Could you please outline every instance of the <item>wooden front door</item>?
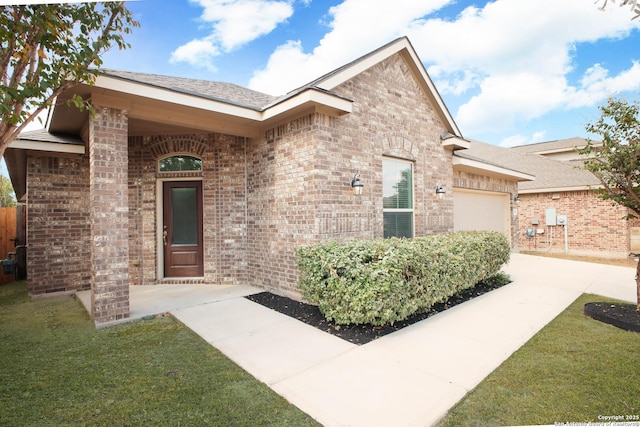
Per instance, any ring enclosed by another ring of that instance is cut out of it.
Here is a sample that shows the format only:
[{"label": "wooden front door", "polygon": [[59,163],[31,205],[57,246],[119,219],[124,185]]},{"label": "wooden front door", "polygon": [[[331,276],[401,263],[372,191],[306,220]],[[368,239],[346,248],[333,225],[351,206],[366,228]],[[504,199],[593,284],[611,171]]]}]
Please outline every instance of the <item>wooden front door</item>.
[{"label": "wooden front door", "polygon": [[164,260],[164,277],[200,277],[204,276],[203,255],[203,218],[202,181],[173,181],[163,183],[163,234]]}]

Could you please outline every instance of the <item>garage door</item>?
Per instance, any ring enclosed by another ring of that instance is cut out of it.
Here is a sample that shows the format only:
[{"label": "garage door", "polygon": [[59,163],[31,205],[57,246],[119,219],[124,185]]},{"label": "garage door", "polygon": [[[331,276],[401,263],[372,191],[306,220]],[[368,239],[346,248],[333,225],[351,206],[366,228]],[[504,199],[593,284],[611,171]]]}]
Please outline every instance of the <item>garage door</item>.
[{"label": "garage door", "polygon": [[453,193],[454,205],[454,231],[470,230],[487,231],[500,231],[510,235],[509,197],[508,193],[500,193],[454,189]]}]

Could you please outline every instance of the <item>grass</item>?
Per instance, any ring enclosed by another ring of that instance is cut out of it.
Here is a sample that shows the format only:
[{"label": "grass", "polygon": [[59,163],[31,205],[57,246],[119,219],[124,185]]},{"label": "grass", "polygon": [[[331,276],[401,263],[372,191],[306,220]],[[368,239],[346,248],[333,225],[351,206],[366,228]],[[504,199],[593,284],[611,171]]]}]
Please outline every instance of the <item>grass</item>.
[{"label": "grass", "polygon": [[604,421],[601,417],[612,416],[630,417],[625,421],[640,421],[640,334],[619,329],[584,316],[582,312],[585,303],[596,301],[614,301],[600,296],[584,294],[507,360],[454,407],[439,425],[447,426],[551,425],[566,422],[583,423]]},{"label": "grass", "polygon": [[174,318],[169,316],[97,330],[78,301],[70,297],[30,301],[23,282],[0,285],[0,425],[23,426],[44,426],[85,425],[99,426],[146,425],[261,426],[266,425],[295,426],[318,425],[315,421],[243,370]]},{"label": "grass", "polygon": [[629,257],[624,258],[616,257],[607,257],[592,255],[579,255],[567,254],[556,252],[532,251],[527,251],[521,250],[520,253],[528,255],[532,255],[544,257],[548,257],[571,260],[605,264],[627,267],[636,268],[638,262],[634,259]]}]

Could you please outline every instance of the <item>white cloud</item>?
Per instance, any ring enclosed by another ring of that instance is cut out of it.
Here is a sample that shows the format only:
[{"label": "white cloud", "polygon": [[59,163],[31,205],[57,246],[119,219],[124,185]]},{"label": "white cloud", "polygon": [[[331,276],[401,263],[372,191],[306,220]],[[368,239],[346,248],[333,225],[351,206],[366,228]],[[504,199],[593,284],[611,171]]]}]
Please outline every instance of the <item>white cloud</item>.
[{"label": "white cloud", "polygon": [[464,124],[464,129],[473,129],[474,132],[490,132],[506,123],[510,124],[539,117],[549,111],[562,105],[564,98],[564,90],[566,86],[566,80],[561,76],[548,76],[524,71],[519,73],[508,73],[491,75],[485,78],[480,85],[480,93],[459,108],[456,118],[459,124]]},{"label": "white cloud", "polygon": [[211,33],[204,38],[193,40],[179,47],[172,53],[171,62],[187,62],[197,66],[215,69],[212,60],[223,52],[229,52],[273,31],[277,26],[288,19],[293,13],[293,8],[290,1],[252,0],[191,0],[204,8],[200,21],[211,28]]},{"label": "white cloud", "polygon": [[634,60],[632,66],[628,69],[620,73],[616,76],[610,77],[608,71],[599,64],[596,64],[588,69],[581,80],[579,87],[573,87],[568,89],[567,106],[571,108],[577,108],[585,106],[591,106],[602,101],[608,97],[617,95],[621,92],[640,89],[640,63]]},{"label": "white cloud", "polygon": [[605,78],[602,70],[592,70],[578,87],[567,79],[574,65],[573,60],[578,44],[602,39],[623,37],[632,29],[638,27],[627,10],[610,10],[601,13],[596,7],[581,0],[538,0],[534,2],[524,2],[517,0],[500,0],[487,4],[483,9],[469,8],[453,21],[431,20],[416,30],[412,38],[424,62],[436,64],[437,70],[434,80],[443,93],[461,94],[466,90],[480,90],[468,102],[461,106],[455,115],[458,123],[466,134],[482,133],[502,127],[506,129],[525,121],[540,117],[557,108],[572,108],[578,106],[593,105],[603,99],[615,86],[619,91],[637,88],[636,67],[613,78]]},{"label": "white cloud", "polygon": [[215,67],[213,64],[213,58],[219,55],[220,51],[216,45],[211,40],[203,39],[196,40],[193,40],[184,45],[181,46],[172,53],[170,61],[173,63],[178,62],[187,62],[194,66],[207,68],[215,72]]},{"label": "white cloud", "polygon": [[328,24],[330,30],[310,53],[306,53],[300,41],[289,41],[276,49],[263,69],[256,71],[248,85],[253,89],[276,95],[283,94],[320,76],[406,33],[406,28],[411,25],[417,25],[424,16],[437,10],[452,0],[417,1],[413,0],[346,0],[340,4],[329,9],[328,14],[333,18]]},{"label": "white cloud", "polygon": [[498,145],[502,147],[507,148],[524,145],[541,142],[545,141],[546,132],[542,131],[538,131],[540,132],[535,132],[530,136],[523,135],[519,134],[509,136],[503,139]]},{"label": "white cloud", "polygon": [[407,35],[425,63],[440,92],[446,95],[474,94],[453,114],[466,136],[502,127],[508,129],[527,121],[540,117],[554,110],[596,104],[612,92],[637,88],[640,81],[640,66],[636,62],[627,70],[611,76],[603,66],[594,65],[579,81],[570,81],[570,75],[576,65],[574,60],[581,43],[591,43],[599,40],[623,38],[640,26],[627,9],[614,7],[602,12],[591,2],[583,0],[538,0],[534,1],[510,0],[495,0],[482,7],[468,6],[456,17],[444,20],[433,15],[454,0],[394,0],[346,0],[329,10],[329,31],[316,46],[307,51],[299,41],[290,41],[275,49],[264,69],[256,71],[249,84],[253,89],[278,95],[293,89],[399,36]]}]

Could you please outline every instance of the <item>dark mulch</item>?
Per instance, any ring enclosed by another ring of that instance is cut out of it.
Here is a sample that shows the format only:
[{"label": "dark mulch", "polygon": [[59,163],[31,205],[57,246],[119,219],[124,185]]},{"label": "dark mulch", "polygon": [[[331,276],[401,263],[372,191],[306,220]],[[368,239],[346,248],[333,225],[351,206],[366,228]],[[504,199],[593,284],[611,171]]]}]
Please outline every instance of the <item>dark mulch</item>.
[{"label": "dark mulch", "polygon": [[374,326],[369,324],[359,325],[336,325],[332,322],[328,321],[316,306],[296,301],[291,299],[266,292],[245,296],[250,300],[289,316],[357,345],[362,345],[422,320],[505,285],[506,283],[496,281],[494,282],[480,282],[474,288],[468,289],[452,297],[444,303],[438,303],[425,312],[415,314],[403,321],[396,322],[392,325],[380,326]]},{"label": "dark mulch", "polygon": [[637,306],[634,304],[619,304],[600,302],[585,303],[584,310],[584,314],[594,319],[617,327],[626,330],[636,332],[640,332],[640,313],[637,312]]}]

